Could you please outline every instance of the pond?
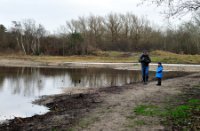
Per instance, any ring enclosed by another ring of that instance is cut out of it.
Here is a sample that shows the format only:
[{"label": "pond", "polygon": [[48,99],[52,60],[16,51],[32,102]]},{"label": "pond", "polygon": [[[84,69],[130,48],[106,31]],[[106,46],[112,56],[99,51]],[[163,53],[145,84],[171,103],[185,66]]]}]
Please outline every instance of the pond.
[{"label": "pond", "polygon": [[[139,71],[121,70],[101,68],[88,68],[80,69],[64,68],[60,69],[54,68],[30,68],[25,67],[21,68],[17,67],[0,67],[0,101],[1,105],[0,112],[0,122],[7,119],[11,119],[15,117],[29,117],[35,114],[43,114],[48,112],[48,108],[43,106],[32,104],[32,101],[39,98],[40,96],[58,94],[62,93],[64,89],[69,88],[94,88],[115,86],[119,86],[123,85],[137,82],[141,81],[141,72]],[[165,77],[171,77],[180,76],[185,73],[178,72],[180,73],[174,72],[165,73]],[[150,80],[154,77],[155,73],[150,71]]]}]

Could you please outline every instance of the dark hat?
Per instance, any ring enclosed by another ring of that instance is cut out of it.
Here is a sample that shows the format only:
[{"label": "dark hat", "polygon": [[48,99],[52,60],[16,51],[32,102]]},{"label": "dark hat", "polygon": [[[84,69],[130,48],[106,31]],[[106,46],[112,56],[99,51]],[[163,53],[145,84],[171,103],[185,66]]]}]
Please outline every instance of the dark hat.
[{"label": "dark hat", "polygon": [[160,62],[158,62],[158,64],[163,64]]},{"label": "dark hat", "polygon": [[149,52],[145,49],[144,51],[143,49],[143,53],[144,53],[147,52],[145,53]]}]

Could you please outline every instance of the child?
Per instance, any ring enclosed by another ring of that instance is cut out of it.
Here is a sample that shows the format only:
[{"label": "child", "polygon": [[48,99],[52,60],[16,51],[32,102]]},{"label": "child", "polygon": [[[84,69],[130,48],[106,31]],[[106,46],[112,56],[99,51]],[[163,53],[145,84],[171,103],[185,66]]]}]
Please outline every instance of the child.
[{"label": "child", "polygon": [[156,77],[158,80],[157,86],[161,86],[161,82],[163,75],[163,67],[161,62],[158,62],[158,66],[156,72]]}]

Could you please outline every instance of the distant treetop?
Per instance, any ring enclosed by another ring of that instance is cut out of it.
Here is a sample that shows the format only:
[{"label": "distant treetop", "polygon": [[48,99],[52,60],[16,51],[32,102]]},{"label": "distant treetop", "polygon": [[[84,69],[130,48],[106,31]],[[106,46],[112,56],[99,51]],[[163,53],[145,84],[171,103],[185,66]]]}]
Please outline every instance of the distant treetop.
[{"label": "distant treetop", "polygon": [[168,16],[169,17],[177,15],[191,13],[191,12],[198,13],[200,6],[200,0],[140,0],[143,2],[151,2],[152,4],[156,4],[157,6],[161,6],[163,5],[167,7],[167,10],[164,10],[164,11]]}]

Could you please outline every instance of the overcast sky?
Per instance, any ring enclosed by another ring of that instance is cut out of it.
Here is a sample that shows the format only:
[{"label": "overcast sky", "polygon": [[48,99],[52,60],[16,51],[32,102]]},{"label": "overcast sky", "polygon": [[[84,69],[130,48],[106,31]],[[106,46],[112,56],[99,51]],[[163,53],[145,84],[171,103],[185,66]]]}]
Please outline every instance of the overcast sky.
[{"label": "overcast sky", "polygon": [[147,5],[149,4],[138,6],[141,0],[0,0],[0,23],[7,27],[11,26],[11,21],[19,21],[30,18],[36,20],[37,23],[44,25],[46,29],[51,31],[56,30],[59,26],[64,25],[67,20],[76,19],[80,16],[89,16],[90,14],[104,16],[112,12],[115,13],[124,13],[130,12],[140,17],[145,17],[153,23],[162,26],[167,26],[167,20],[160,13],[162,9],[152,5],[153,6]]}]

